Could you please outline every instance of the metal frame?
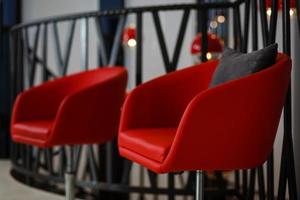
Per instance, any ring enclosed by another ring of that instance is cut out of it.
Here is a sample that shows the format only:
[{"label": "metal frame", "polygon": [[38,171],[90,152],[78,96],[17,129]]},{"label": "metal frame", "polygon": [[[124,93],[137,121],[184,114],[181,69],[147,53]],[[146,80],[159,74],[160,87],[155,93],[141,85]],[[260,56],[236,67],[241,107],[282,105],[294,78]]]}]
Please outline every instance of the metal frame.
[{"label": "metal frame", "polygon": [[[189,17],[192,10],[198,11],[200,22],[199,27],[202,33],[202,61],[206,61],[207,43],[207,27],[208,11],[215,9],[233,10],[234,47],[244,52],[248,52],[249,29],[252,25],[252,50],[258,49],[258,14],[260,13],[260,23],[262,30],[262,37],[264,46],[275,42],[277,18],[277,0],[273,0],[272,13],[269,21],[266,17],[265,0],[238,0],[234,2],[187,4],[131,8],[98,12],[80,13],[71,15],[52,17],[18,25],[11,30],[11,89],[11,106],[17,94],[25,88],[30,87],[36,82],[37,67],[41,67],[43,80],[67,75],[68,67],[76,23],[81,20],[82,34],[81,40],[83,45],[82,58],[83,71],[88,69],[88,38],[89,28],[88,23],[89,19],[94,19],[98,35],[101,60],[104,64],[114,65],[120,50],[120,35],[128,15],[136,15],[136,38],[137,42],[136,51],[136,85],[140,84],[143,79],[142,75],[143,69],[143,17],[146,12],[152,14],[156,32],[159,41],[161,54],[163,59],[165,71],[170,72],[176,70]],[[106,167],[104,174],[101,166],[94,151],[96,146],[74,146],[74,168],[76,179],[75,183],[78,189],[77,196],[98,194],[93,191],[102,191],[125,193],[139,193],[141,198],[146,194],[166,194],[172,200],[178,195],[194,195],[194,178],[197,174],[196,183],[202,183],[200,173],[190,173],[187,183],[181,189],[175,188],[175,174],[168,174],[168,188],[162,188],[157,185],[158,176],[148,171],[140,171],[149,175],[150,187],[142,186],[137,187],[128,185],[132,166],[131,162],[126,161],[122,167],[122,179],[118,181],[113,181],[114,172],[107,170],[112,168],[112,145],[100,146],[97,151],[106,148],[107,152]],[[12,171],[13,176],[27,184],[56,192],[62,193],[58,185],[64,181],[63,173],[66,168],[66,147],[62,147],[45,150],[23,145],[13,144],[11,149]],[[274,162],[272,153],[266,164],[267,168],[267,185],[264,179],[265,172],[263,166],[249,170],[239,170],[235,172],[235,188],[215,188],[205,187],[205,196],[215,196],[234,195],[241,199],[253,199],[255,191],[256,177],[258,177],[259,195],[260,199],[274,199]],[[291,127],[291,90],[289,90],[284,111],[284,138],[281,163],[280,180],[278,191],[278,200],[285,199],[287,182],[289,187],[289,198],[293,200],[297,198]],[[183,11],[183,16],[181,21],[173,56],[169,58],[158,12]],[[101,26],[97,23],[98,19],[107,16],[119,16],[119,22],[112,50],[109,57],[105,49]],[[48,31],[53,27],[57,59],[59,74],[53,73],[49,68],[47,60]],[[290,55],[290,39],[289,0],[284,0],[283,13],[283,32],[284,52]],[[69,31],[64,54],[62,54],[57,23],[70,22]],[[84,164],[84,172],[80,178],[78,172],[79,165],[86,156],[87,160]],[[28,40],[29,29],[35,29],[33,44]],[[41,36],[42,38],[42,57],[37,56],[37,51]],[[299,29],[300,31],[300,2],[297,1],[297,14]],[[57,169],[53,162],[59,158],[59,165]],[[240,13],[244,13],[244,21],[241,21]],[[240,12],[242,3],[245,10]],[[197,190],[202,185],[198,184]],[[41,169],[45,173],[40,173]],[[35,162],[30,163],[31,159]]]}]

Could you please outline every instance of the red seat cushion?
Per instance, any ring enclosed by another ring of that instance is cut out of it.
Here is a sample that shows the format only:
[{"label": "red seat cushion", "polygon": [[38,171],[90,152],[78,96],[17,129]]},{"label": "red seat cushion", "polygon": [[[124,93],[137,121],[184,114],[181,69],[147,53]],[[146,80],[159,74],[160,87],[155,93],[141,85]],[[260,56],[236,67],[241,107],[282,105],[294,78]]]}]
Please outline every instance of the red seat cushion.
[{"label": "red seat cushion", "polygon": [[53,121],[24,121],[14,124],[12,127],[14,134],[17,136],[32,138],[33,139],[46,140],[48,136],[52,129],[53,123]]},{"label": "red seat cushion", "polygon": [[119,146],[120,146],[148,158],[159,162],[163,162],[167,155],[169,151],[176,133],[177,128],[151,128],[147,129],[134,129],[129,131],[121,132],[119,135]]}]

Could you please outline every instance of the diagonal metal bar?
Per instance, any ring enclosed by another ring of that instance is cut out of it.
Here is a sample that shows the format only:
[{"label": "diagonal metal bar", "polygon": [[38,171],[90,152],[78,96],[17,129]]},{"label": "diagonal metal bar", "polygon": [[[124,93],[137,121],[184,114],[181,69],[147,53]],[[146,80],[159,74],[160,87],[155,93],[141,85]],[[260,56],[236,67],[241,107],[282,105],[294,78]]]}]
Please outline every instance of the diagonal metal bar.
[{"label": "diagonal metal bar", "polygon": [[97,183],[98,180],[97,165],[95,158],[94,150],[93,149],[93,145],[88,145],[87,147],[88,159],[89,163],[89,167],[91,171],[91,177],[93,182],[96,183]]},{"label": "diagonal metal bar", "polygon": [[44,25],[43,42],[43,47],[42,52],[43,50],[43,61],[42,68],[43,66],[42,74],[43,80],[44,82],[48,80],[47,66],[48,58],[48,24],[45,23]]},{"label": "diagonal metal bar", "polygon": [[150,186],[153,188],[157,188],[157,174],[156,174],[149,170],[147,170],[147,172],[150,182]]},{"label": "diagonal metal bar", "polygon": [[159,16],[158,11],[153,11],[152,14],[154,22],[155,28],[157,35],[159,43],[162,56],[166,71],[167,72],[173,71],[172,70],[171,65],[168,53],[167,47],[165,41]]},{"label": "diagonal metal bar", "polygon": [[184,11],[180,26],[179,31],[176,42],[175,49],[173,54],[173,58],[171,68],[172,66],[172,71],[175,71],[177,67],[178,62],[180,55],[181,49],[183,42],[184,37],[186,32],[186,28],[187,26],[190,13],[190,10],[184,10]]},{"label": "diagonal metal bar", "polygon": [[[292,121],[291,116],[292,118],[291,107],[291,83],[289,87],[284,108],[284,134],[282,154],[281,160],[280,175],[278,193],[278,199],[280,200],[285,198],[285,189],[288,181],[289,199],[295,200],[299,198],[297,198],[296,177],[295,173],[294,152],[293,148],[292,129]],[[282,10],[283,32],[283,52],[290,56],[291,52],[291,48],[290,27],[290,18],[289,14],[290,6],[290,0],[284,0]]]},{"label": "diagonal metal bar", "polygon": [[[31,59],[31,66],[29,72],[30,76],[29,80],[30,84],[31,87],[34,83],[34,79],[36,70],[36,66],[37,62],[36,62],[35,58],[37,54],[38,45],[39,39],[40,29],[40,25],[37,25],[36,30],[34,37],[34,41],[33,48],[31,54],[30,61]],[[28,36],[29,35],[25,36],[28,37]]]},{"label": "diagonal metal bar", "polygon": [[75,29],[76,23],[76,19],[74,19],[70,25],[69,31],[67,35],[68,40],[66,42],[66,47],[64,57],[62,69],[61,74],[62,76],[66,75],[69,62],[70,58],[71,49],[72,47]]},{"label": "diagonal metal bar", "polygon": [[63,145],[61,148],[60,146],[59,153],[59,176],[62,177],[64,176],[65,169],[66,163],[66,155],[65,148]]},{"label": "diagonal metal bar", "polygon": [[99,52],[102,64],[102,65],[106,66],[108,63],[107,58],[107,54],[104,41],[103,36],[103,35],[100,25],[99,19],[96,17],[95,19],[94,17],[95,23],[95,25],[96,29],[99,42]]},{"label": "diagonal metal bar", "polygon": [[59,36],[57,24],[57,22],[54,22],[53,25],[53,32],[54,38],[55,50],[57,59],[55,60],[57,60],[57,64],[59,67],[60,69],[63,65],[63,60],[61,50],[61,48]]},{"label": "diagonal metal bar", "polygon": [[170,72],[176,70],[178,62],[180,55],[182,45],[187,26],[190,13],[190,9],[185,9],[182,17],[176,42],[175,47],[173,54],[172,59],[170,60],[163,32],[158,12],[154,12],[152,13],[158,39],[159,40],[160,48],[165,66],[167,72]]},{"label": "diagonal metal bar", "polygon": [[74,161],[74,171],[76,174],[77,176],[80,161],[82,149],[82,146],[81,145],[77,145],[75,148],[74,152],[75,156]]},{"label": "diagonal metal bar", "polygon": [[30,87],[30,83],[29,79],[30,75],[30,68],[31,64],[30,53],[29,41],[28,30],[29,29],[25,28],[23,33],[24,33],[23,41],[24,45],[24,58],[25,56],[24,65],[24,82],[25,88],[29,88]]},{"label": "diagonal metal bar", "polygon": [[109,66],[113,66],[115,65],[117,60],[118,54],[120,47],[120,43],[123,31],[124,28],[127,15],[122,15],[119,20],[116,31],[114,38],[112,49],[110,55],[109,63],[108,64]]},{"label": "diagonal metal bar", "polygon": [[80,37],[81,47],[81,64],[82,70],[86,70],[88,69],[89,47],[89,21],[87,17],[82,19],[81,20],[81,33]]},{"label": "diagonal metal bar", "polygon": [[129,184],[130,173],[132,166],[132,162],[128,160],[125,160],[124,163],[121,182],[123,184]]}]

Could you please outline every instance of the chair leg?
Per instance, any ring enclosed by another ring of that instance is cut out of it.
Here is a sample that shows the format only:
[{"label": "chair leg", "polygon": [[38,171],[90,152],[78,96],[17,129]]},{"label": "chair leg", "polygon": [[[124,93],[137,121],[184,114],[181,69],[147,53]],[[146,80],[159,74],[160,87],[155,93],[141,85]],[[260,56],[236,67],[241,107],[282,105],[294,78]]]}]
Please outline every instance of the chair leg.
[{"label": "chair leg", "polygon": [[204,178],[203,171],[197,170],[196,173],[196,198],[194,199],[199,200],[204,200]]},{"label": "chair leg", "polygon": [[74,164],[73,160],[74,156],[73,151],[73,147],[71,146],[70,145],[69,152],[66,152],[67,162],[67,167],[65,173],[65,199],[68,200],[75,200],[75,176],[73,164]]}]

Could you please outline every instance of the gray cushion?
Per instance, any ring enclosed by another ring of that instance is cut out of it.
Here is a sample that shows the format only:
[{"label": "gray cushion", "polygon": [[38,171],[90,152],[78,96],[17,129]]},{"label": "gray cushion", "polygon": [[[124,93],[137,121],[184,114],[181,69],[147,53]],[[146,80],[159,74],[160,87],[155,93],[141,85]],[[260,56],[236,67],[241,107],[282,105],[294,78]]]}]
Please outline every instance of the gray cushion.
[{"label": "gray cushion", "polygon": [[275,63],[277,55],[277,51],[278,45],[275,43],[264,48],[250,53],[241,53],[232,49],[226,48],[215,71],[211,82],[208,88],[210,88],[223,83],[249,75],[267,68]]}]

